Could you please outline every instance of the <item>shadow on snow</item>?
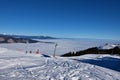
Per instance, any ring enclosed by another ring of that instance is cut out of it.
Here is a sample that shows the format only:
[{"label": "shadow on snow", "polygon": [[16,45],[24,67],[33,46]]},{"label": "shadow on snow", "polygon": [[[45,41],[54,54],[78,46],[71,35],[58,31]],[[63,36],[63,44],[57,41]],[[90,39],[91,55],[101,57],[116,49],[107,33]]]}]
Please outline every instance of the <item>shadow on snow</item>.
[{"label": "shadow on snow", "polygon": [[76,61],[78,61],[91,64],[103,67],[114,70],[120,72],[120,59],[116,58],[108,57],[104,57],[102,58],[92,59],[78,60]]}]

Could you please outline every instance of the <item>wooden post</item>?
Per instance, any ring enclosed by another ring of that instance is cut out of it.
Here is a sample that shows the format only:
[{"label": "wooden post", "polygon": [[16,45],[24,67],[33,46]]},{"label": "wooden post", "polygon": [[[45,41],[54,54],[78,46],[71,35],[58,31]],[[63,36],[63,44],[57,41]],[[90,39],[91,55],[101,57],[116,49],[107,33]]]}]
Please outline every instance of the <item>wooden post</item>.
[{"label": "wooden post", "polygon": [[55,57],[56,49],[56,48],[58,45],[56,42],[54,50],[53,57]]}]

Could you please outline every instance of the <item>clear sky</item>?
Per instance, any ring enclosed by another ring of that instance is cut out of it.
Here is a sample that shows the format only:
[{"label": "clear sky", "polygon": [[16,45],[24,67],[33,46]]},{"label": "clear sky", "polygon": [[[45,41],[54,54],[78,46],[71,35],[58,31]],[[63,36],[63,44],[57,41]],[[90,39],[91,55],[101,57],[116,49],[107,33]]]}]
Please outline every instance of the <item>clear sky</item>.
[{"label": "clear sky", "polygon": [[58,37],[71,38],[90,38],[109,39],[120,39],[120,0],[0,0],[0,33],[20,34],[29,35],[42,35]]}]

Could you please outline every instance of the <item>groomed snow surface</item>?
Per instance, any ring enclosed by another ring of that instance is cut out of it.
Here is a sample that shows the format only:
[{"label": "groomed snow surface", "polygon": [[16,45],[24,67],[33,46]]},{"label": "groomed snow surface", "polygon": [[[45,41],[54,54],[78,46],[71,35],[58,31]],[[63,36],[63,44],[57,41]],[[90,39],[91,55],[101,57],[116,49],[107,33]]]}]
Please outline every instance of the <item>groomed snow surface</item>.
[{"label": "groomed snow surface", "polygon": [[0,48],[0,80],[120,80],[120,58],[119,56],[103,55],[95,55],[93,54],[80,56],[78,57],[68,57],[70,58],[60,57],[56,56],[56,58],[45,56],[41,54],[26,54],[26,53],[21,51],[13,50],[6,48]]}]

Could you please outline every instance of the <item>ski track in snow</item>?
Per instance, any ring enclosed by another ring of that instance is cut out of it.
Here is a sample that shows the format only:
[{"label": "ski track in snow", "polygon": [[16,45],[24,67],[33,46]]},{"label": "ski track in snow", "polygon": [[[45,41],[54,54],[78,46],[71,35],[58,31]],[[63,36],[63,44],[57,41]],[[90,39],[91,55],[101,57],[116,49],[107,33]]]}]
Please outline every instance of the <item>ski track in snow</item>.
[{"label": "ski track in snow", "polygon": [[[43,55],[39,54],[26,54],[25,51],[17,50],[16,49],[17,48],[23,48],[27,47],[22,44],[2,44],[0,48],[0,80],[120,80],[120,72],[100,66],[84,62],[84,60],[87,60],[92,59],[90,60],[104,59],[104,57],[112,57],[115,59],[120,59],[120,57],[119,56],[103,55],[95,55],[93,54],[80,56],[78,57],[72,57],[68,58],[62,57],[57,56],[56,58],[50,57],[44,57]],[[28,44],[32,46],[31,48],[38,46],[40,44]],[[62,47],[61,43],[65,43],[66,41],[64,42],[60,42],[60,46],[58,46],[59,50],[60,48],[64,50]],[[43,50],[45,50],[46,47],[45,46]],[[68,46],[71,46],[67,44],[65,44]],[[3,48],[3,47],[7,47],[8,48]],[[53,47],[50,49],[54,48],[54,45]],[[45,44],[46,46],[48,45],[46,44]],[[47,46],[50,47],[50,45]],[[47,53],[49,51],[48,49]],[[111,58],[110,62],[112,60]],[[12,45],[12,47],[10,46]],[[91,46],[90,44],[89,46]],[[22,47],[23,45],[24,47]],[[16,48],[14,49],[12,48]],[[51,51],[53,50],[49,50]],[[112,63],[111,65],[113,65]]]},{"label": "ski track in snow", "polygon": [[[6,51],[3,55],[5,56],[1,56],[0,59],[0,80],[120,80],[120,73],[115,71],[104,68],[98,66],[85,63],[76,61],[71,58],[63,58],[59,57],[55,58],[50,57],[50,58],[43,57],[39,55],[28,54],[16,52],[14,51],[10,51],[12,53],[17,54],[19,55],[12,55],[10,58],[9,55],[9,49],[7,53]],[[77,58],[76,57],[74,58],[78,59],[81,57]],[[100,57],[100,55],[99,55],[96,57]],[[5,55],[6,53],[6,57]]]}]

